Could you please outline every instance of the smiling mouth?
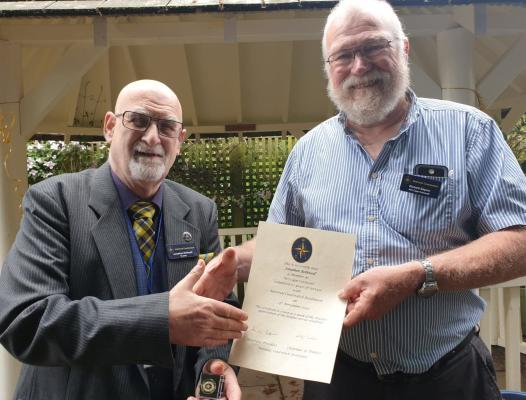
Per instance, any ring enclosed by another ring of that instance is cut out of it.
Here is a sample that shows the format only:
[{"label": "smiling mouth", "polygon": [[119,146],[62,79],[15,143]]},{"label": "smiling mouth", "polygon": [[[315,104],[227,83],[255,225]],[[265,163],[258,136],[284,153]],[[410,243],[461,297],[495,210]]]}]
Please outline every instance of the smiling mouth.
[{"label": "smiling mouth", "polygon": [[138,157],[157,158],[162,158],[164,157],[160,154],[148,152],[145,152],[136,150],[135,152],[135,156]]},{"label": "smiling mouth", "polygon": [[353,89],[363,89],[371,87],[377,85],[381,83],[381,79],[374,79],[372,80],[355,85],[353,85],[349,86]]}]

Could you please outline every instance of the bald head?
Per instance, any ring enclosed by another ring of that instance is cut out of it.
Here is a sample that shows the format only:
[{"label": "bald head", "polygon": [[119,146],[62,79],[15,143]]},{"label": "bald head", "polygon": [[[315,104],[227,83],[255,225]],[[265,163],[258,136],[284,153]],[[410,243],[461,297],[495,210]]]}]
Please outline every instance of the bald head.
[{"label": "bald head", "polygon": [[178,110],[179,112],[180,121],[182,121],[182,109],[178,98],[171,88],[159,81],[145,79],[132,82],[123,87],[117,98],[115,106],[115,112],[118,113],[125,111],[130,104],[139,98],[152,97],[157,99],[161,102]]},{"label": "bald head", "polygon": [[182,112],[181,105],[176,95],[167,85],[155,80],[139,80],[126,85],[119,94],[115,106],[115,112],[108,111],[105,116],[104,125],[104,132],[106,140],[110,145],[109,162],[112,170],[127,187],[143,199],[149,198],[157,191],[173,164],[178,154],[186,133],[182,123]]}]

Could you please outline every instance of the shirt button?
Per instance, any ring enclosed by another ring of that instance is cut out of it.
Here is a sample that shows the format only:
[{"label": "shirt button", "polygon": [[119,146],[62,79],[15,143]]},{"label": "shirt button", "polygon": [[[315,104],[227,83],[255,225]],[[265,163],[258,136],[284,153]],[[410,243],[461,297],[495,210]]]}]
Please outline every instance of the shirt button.
[{"label": "shirt button", "polygon": [[376,216],[372,215],[370,215],[367,217],[368,221],[372,222],[376,220]]},{"label": "shirt button", "polygon": [[373,258],[368,258],[366,261],[368,265],[374,265],[375,261]]},{"label": "shirt button", "polygon": [[371,359],[377,359],[378,357],[378,353],[374,352],[371,352],[370,355]]},{"label": "shirt button", "polygon": [[371,174],[371,178],[373,179],[377,179],[378,177],[378,173],[374,172]]}]

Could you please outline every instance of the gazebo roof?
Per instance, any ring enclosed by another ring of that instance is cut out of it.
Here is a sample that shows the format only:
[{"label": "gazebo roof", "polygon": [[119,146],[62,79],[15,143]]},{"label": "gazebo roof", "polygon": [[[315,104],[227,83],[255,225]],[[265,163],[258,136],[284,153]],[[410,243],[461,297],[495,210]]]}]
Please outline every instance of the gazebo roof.
[{"label": "gazebo roof", "polygon": [[[299,134],[335,112],[325,93],[326,82],[323,75],[320,45],[321,34],[328,11],[337,2],[318,0],[287,1],[283,0],[146,0],[140,2],[129,0],[88,0],[82,1],[22,1],[0,2],[0,41],[20,48],[23,89],[21,126],[25,136],[35,132],[65,132],[71,134],[101,134],[100,125],[105,111],[112,109],[117,93],[129,81],[144,78],[158,79],[173,87],[183,103],[184,121],[190,133],[219,133],[227,131],[287,131]],[[484,108],[496,115],[505,107],[514,110],[503,126],[507,130],[526,109],[526,0],[487,1],[481,0],[392,0],[411,39],[412,83],[418,95],[441,98],[441,81],[437,51],[437,34],[461,27],[474,35],[474,80]]]},{"label": "gazebo roof", "polygon": [[[183,13],[199,11],[240,11],[330,8],[338,2],[334,0],[217,0],[149,0],[139,2],[135,0],[40,0],[38,1],[5,1],[0,4],[0,17],[24,17],[31,16],[45,17],[60,16],[119,15],[142,14],[162,14]],[[499,5],[526,4],[526,0],[389,0],[394,7],[422,6],[428,7],[433,6],[478,5]]]}]

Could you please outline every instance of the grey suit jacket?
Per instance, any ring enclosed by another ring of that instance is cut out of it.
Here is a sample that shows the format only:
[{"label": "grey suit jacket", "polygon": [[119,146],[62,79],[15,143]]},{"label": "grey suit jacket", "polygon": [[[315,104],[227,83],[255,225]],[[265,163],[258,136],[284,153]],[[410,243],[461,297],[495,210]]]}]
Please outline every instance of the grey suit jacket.
[{"label": "grey suit jacket", "polygon": [[[15,396],[16,400],[149,399],[149,388],[141,363],[173,368],[174,398],[186,396],[203,364],[210,357],[226,358],[228,351],[227,346],[212,349],[170,346],[168,330],[168,292],[138,297],[131,250],[126,223],[112,179],[109,164],[96,169],[53,177],[31,187],[24,198],[24,216],[14,244],[7,257],[0,276],[0,341],[13,356],[24,363]],[[216,206],[211,200],[175,182],[165,180],[163,198],[164,237],[166,245],[182,243],[183,232],[190,232],[200,253],[218,252],[220,248],[217,232]],[[196,257],[180,260],[165,259],[170,288],[185,276],[196,263]]]}]

